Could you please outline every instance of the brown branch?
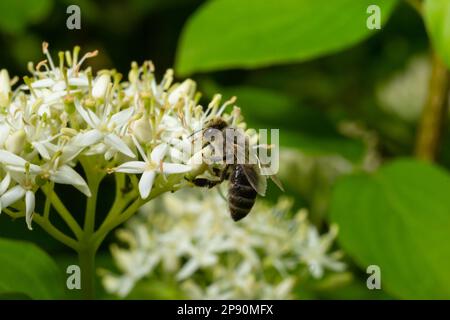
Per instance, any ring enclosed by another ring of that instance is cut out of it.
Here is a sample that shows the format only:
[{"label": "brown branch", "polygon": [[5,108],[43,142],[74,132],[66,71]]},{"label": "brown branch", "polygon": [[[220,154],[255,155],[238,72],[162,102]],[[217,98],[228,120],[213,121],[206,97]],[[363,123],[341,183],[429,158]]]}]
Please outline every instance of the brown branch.
[{"label": "brown branch", "polygon": [[432,63],[432,71],[427,100],[421,117],[416,140],[415,154],[417,158],[428,161],[434,161],[439,151],[439,144],[441,139],[441,135],[448,108],[449,80],[449,74],[446,66],[440,58],[435,54],[433,54]]}]

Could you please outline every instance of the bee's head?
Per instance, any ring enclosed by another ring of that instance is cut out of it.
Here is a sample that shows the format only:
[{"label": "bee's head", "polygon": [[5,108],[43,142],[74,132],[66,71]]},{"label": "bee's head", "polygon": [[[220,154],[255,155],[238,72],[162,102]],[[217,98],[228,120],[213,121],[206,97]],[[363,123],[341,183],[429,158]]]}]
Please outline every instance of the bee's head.
[{"label": "bee's head", "polygon": [[207,122],[204,128],[203,133],[203,137],[209,140],[216,136],[217,134],[221,135],[224,129],[228,127],[228,123],[222,118],[220,117],[216,117]]},{"label": "bee's head", "polygon": [[228,124],[223,118],[219,117],[216,117],[207,122],[205,129],[210,129],[208,128],[219,130],[224,130],[227,126],[228,128]]}]

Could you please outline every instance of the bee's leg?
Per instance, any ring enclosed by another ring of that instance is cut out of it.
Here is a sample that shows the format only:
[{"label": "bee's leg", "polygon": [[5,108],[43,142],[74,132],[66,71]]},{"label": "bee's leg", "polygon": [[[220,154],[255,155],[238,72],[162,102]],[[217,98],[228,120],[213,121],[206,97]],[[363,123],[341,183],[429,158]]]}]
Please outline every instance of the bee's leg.
[{"label": "bee's leg", "polygon": [[220,185],[217,189],[219,194],[223,200],[224,199],[226,201],[228,201],[225,195],[224,194],[222,189]]},{"label": "bee's leg", "polygon": [[221,183],[229,177],[229,165],[228,165],[224,168],[226,169],[221,170],[217,168],[212,168],[212,172],[215,176],[219,178],[218,180],[211,180],[204,178],[197,178],[192,180],[191,182],[195,185],[201,187],[203,187],[212,188]]},{"label": "bee's leg", "polygon": [[216,180],[218,181],[214,181],[203,178],[196,178],[191,181],[193,184],[199,187],[203,187],[212,188],[221,182],[222,181]]},{"label": "bee's leg", "polygon": [[[224,181],[224,180],[228,180],[230,173],[230,165],[227,165],[225,169],[220,173],[220,180],[218,183],[218,184]],[[221,190],[221,186],[219,186],[217,190],[222,199],[223,199],[226,201],[228,201],[224,194],[222,188]],[[219,176],[218,173],[217,175]]]},{"label": "bee's leg", "polygon": [[223,181],[228,179],[230,175],[230,171],[231,167],[230,165],[227,165],[225,169],[221,172],[220,179],[221,182],[223,182]]}]

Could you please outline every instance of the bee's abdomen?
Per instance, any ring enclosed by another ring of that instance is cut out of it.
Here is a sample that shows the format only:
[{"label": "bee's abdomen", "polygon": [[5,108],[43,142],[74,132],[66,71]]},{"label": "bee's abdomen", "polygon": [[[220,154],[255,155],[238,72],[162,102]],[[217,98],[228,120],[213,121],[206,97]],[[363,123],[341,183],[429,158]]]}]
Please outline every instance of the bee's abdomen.
[{"label": "bee's abdomen", "polygon": [[247,179],[242,171],[237,168],[235,172],[231,175],[229,191],[228,196],[228,201],[230,213],[233,220],[237,221],[242,219],[247,216],[250,211],[254,205],[257,193],[251,186]]}]

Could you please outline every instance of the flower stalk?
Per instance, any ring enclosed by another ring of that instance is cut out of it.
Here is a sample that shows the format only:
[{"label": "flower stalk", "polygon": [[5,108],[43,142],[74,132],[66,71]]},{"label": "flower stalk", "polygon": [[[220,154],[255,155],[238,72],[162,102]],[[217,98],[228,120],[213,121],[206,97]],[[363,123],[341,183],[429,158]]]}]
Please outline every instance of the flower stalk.
[{"label": "flower stalk", "polygon": [[79,264],[81,271],[81,287],[83,298],[87,300],[93,300],[95,297],[95,259],[96,251],[88,242],[84,246],[78,249],[78,256]]}]

